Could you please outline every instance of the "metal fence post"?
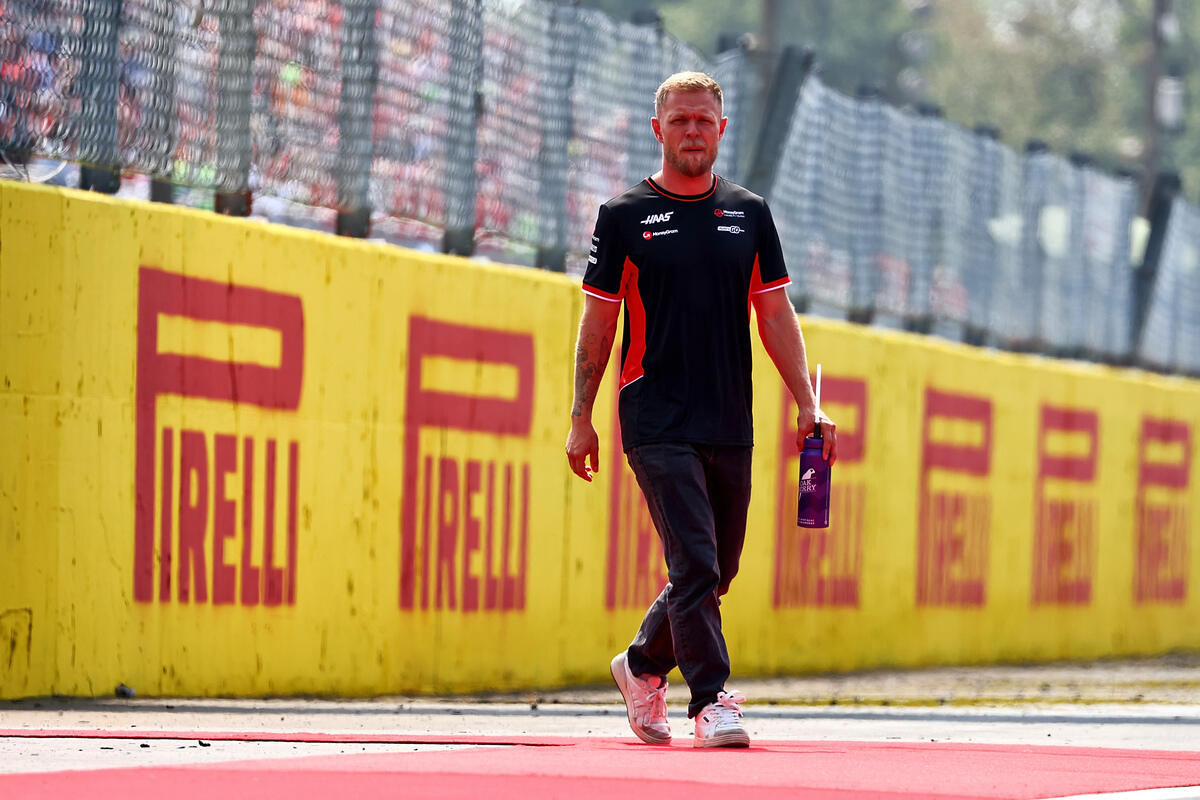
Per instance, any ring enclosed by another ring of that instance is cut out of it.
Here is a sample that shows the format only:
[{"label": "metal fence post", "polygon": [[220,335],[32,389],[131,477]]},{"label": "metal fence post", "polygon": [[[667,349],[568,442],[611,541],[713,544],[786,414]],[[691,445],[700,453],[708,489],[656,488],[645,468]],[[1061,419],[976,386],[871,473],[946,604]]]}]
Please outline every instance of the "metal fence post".
[{"label": "metal fence post", "polygon": [[741,37],[730,46],[722,47],[727,37],[723,35],[717,56],[713,60],[713,76],[723,88],[724,100],[724,114],[730,121],[721,141],[718,160],[719,173],[735,183],[742,183],[746,170],[748,130],[753,121],[751,96],[753,76],[751,67],[747,40]]},{"label": "metal fence post", "polygon": [[345,6],[342,51],[342,80],[338,119],[339,136],[338,153],[338,206],[336,230],[339,235],[364,238],[369,234],[371,208],[369,193],[373,146],[373,106],[378,73],[378,50],[375,37],[375,25],[379,0],[348,0]]},{"label": "metal fence post", "polygon": [[918,103],[916,110],[922,122],[915,129],[914,143],[918,153],[920,182],[913,200],[920,212],[919,228],[909,233],[916,239],[915,257],[910,264],[912,277],[902,326],[909,331],[928,335],[932,331],[934,311],[931,304],[934,267],[941,255],[933,250],[941,244],[940,227],[942,223],[940,212],[945,189],[942,179],[945,157],[943,137],[939,143],[938,132],[942,122],[943,112],[940,106],[930,103]]},{"label": "metal fence post", "polygon": [[970,222],[970,235],[975,244],[968,252],[967,274],[969,278],[968,293],[969,308],[963,332],[963,342],[975,346],[983,346],[987,341],[989,325],[989,306],[996,294],[997,278],[996,242],[988,229],[988,221],[996,218],[999,205],[999,156],[996,145],[1000,135],[999,129],[993,125],[979,124],[974,127],[975,163],[972,173],[972,201],[974,206]]},{"label": "metal fence post", "polygon": [[851,240],[851,287],[846,319],[857,324],[871,324],[875,317],[879,283],[878,259],[882,249],[883,230],[882,167],[885,127],[881,89],[873,84],[863,83],[856,89],[855,113],[857,122],[854,149],[857,158],[853,203],[862,223],[860,231]]},{"label": "metal fence post", "polygon": [[777,168],[790,128],[802,85],[813,68],[815,57],[811,50],[790,45],[783,50],[771,83],[761,125],[746,177],[746,187],[763,197],[769,196],[777,172]]},{"label": "metal fence post", "polygon": [[1061,311],[1068,319],[1068,341],[1055,348],[1055,353],[1061,357],[1081,359],[1085,357],[1084,316],[1093,292],[1097,289],[1097,282],[1094,275],[1089,274],[1092,266],[1087,259],[1085,246],[1086,196],[1086,170],[1094,164],[1092,157],[1078,150],[1069,154],[1068,159],[1073,172],[1070,188],[1068,253],[1067,262],[1071,267],[1063,277],[1064,290],[1062,295],[1065,301]]},{"label": "metal fence post", "polygon": [[253,26],[253,0],[222,0],[217,10],[220,28],[220,42],[218,50],[216,127],[217,191],[214,199],[215,211],[232,216],[248,216],[251,208],[249,177],[252,154],[251,117],[252,72],[255,50],[255,38]]},{"label": "metal fence post", "polygon": [[84,16],[83,41],[91,56],[82,60],[80,73],[82,130],[78,158],[82,165],[80,171],[80,188],[112,194],[118,190],[120,183],[120,157],[118,145],[118,104],[120,75],[119,36],[123,0],[92,0],[90,13]]},{"label": "metal fence post", "polygon": [[1155,177],[1150,193],[1147,214],[1150,230],[1142,263],[1134,272],[1132,338],[1134,354],[1141,351],[1143,335],[1155,283],[1158,279],[1160,262],[1170,222],[1172,207],[1183,190],[1179,174],[1172,172],[1162,172]]},{"label": "metal fence post", "polygon": [[1007,348],[1019,352],[1038,351],[1046,346],[1040,327],[1042,304],[1043,255],[1039,240],[1040,218],[1046,185],[1045,168],[1039,162],[1039,157],[1049,151],[1044,141],[1028,140],[1025,149],[1023,169],[1021,246],[1020,276],[1017,291],[1019,299],[1012,309],[1021,312],[1024,324],[1018,329],[1023,332],[1004,344]]},{"label": "metal fence post", "polygon": [[536,256],[536,267],[560,272],[564,272],[568,243],[568,222],[567,215],[569,155],[568,151],[572,121],[571,92],[579,49],[577,43],[580,28],[576,12],[576,1],[572,1],[569,5],[551,5],[550,36],[551,49],[550,62],[560,67],[550,71],[551,79],[544,88],[545,96],[539,167],[539,202],[541,219],[548,228],[549,235],[541,237]]},{"label": "metal fence post", "polygon": [[154,157],[147,170],[150,176],[150,199],[154,202],[170,204],[174,202],[173,168],[178,131],[178,111],[176,105],[176,42],[178,34],[175,17],[178,12],[174,3],[155,3],[146,8],[148,31],[152,38],[154,48],[162,55],[147,65],[152,76],[150,85],[153,96],[149,104],[154,112],[148,114],[143,123],[148,129],[150,140],[154,142],[153,151]]},{"label": "metal fence post", "polygon": [[151,179],[150,188],[150,201],[167,204],[174,204],[174,185],[171,181],[156,177]]},{"label": "metal fence post", "polygon": [[[656,90],[670,68],[665,50],[666,38],[664,22],[659,12],[652,10],[635,10],[631,15],[629,24],[621,26],[624,32],[641,29],[640,35],[652,39],[653,44],[639,54],[635,49],[629,67],[630,71],[623,103],[634,121],[626,132],[625,146],[627,155],[625,181],[626,186],[636,185],[648,175],[656,171],[661,163],[661,146],[653,136],[649,135],[647,118],[657,113],[653,102]],[[645,40],[631,37],[634,42]]]},{"label": "metal fence post", "polygon": [[1135,270],[1142,265],[1134,262],[1133,245],[1133,233],[1136,217],[1136,210],[1140,201],[1138,193],[1138,177],[1131,168],[1119,168],[1113,174],[1129,188],[1124,198],[1120,216],[1125,226],[1117,240],[1121,243],[1114,254],[1111,276],[1114,286],[1119,286],[1124,293],[1123,304],[1125,311],[1118,324],[1108,328],[1105,338],[1105,347],[1097,357],[1102,362],[1118,366],[1128,366],[1133,363],[1135,334],[1135,321],[1138,311],[1136,288],[1137,274]]},{"label": "metal fence post", "polygon": [[471,256],[475,248],[477,128],[483,101],[479,86],[482,69],[483,18],[482,0],[452,0],[449,31],[458,44],[452,49],[462,55],[450,61],[449,100],[450,110],[446,131],[446,226],[443,237],[443,252]]}]

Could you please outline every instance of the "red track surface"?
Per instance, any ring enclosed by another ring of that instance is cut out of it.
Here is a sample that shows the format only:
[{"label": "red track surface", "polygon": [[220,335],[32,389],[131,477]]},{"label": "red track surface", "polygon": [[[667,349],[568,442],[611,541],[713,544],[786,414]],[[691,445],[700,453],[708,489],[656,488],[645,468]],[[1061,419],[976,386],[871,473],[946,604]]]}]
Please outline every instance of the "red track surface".
[{"label": "red track surface", "polygon": [[647,796],[655,798],[717,796],[724,790],[738,800],[768,798],[1041,798],[1088,793],[1200,785],[1200,752],[931,743],[811,742],[758,741],[748,750],[693,750],[685,737],[670,747],[645,746],[634,739],[189,732],[0,731],[0,736],[161,739],[422,744],[441,743],[492,745],[448,750],[247,760],[208,765],[130,768],[0,775],[0,797],[61,799],[87,797],[119,797],[125,800],[180,800],[253,797],[257,800],[311,798],[460,798],[467,800],[523,798],[566,798],[574,800]]}]

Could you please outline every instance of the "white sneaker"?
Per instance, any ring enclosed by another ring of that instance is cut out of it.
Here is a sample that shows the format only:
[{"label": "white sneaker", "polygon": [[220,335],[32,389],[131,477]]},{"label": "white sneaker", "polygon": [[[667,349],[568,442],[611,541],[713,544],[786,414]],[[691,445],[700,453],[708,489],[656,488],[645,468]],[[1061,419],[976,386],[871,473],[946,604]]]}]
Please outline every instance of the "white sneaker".
[{"label": "white sneaker", "polygon": [[668,683],[664,676],[634,676],[628,668],[626,651],[612,658],[610,667],[612,675],[625,701],[630,727],[641,740],[650,744],[670,744],[671,735],[668,723],[665,696]]},{"label": "white sneaker", "polygon": [[694,748],[717,747],[749,747],[749,736],[742,723],[742,712],[739,704],[746,702],[746,698],[738,692],[719,692],[717,701],[709,704],[695,717],[695,729]]}]

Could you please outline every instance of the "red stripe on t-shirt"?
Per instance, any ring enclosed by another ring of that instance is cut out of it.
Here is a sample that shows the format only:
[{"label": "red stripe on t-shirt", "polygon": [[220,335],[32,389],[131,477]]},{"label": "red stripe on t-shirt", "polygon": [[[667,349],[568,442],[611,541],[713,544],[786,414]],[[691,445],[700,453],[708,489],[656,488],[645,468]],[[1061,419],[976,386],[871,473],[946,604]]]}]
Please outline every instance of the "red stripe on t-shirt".
[{"label": "red stripe on t-shirt", "polygon": [[780,278],[765,284],[762,281],[760,262],[757,254],[756,254],[751,277],[749,292],[752,295],[791,284],[790,277],[786,275]]},{"label": "red stripe on t-shirt", "polygon": [[619,388],[623,388],[644,375],[643,360],[646,350],[646,322],[645,311],[638,287],[638,267],[626,257],[624,270],[625,278],[623,282],[625,306],[629,327],[629,344],[622,370]]},{"label": "red stripe on t-shirt", "polygon": [[749,317],[754,295],[789,285],[791,282],[789,276],[785,276],[766,284],[762,282],[758,255],[756,254],[752,272],[750,285],[747,298],[747,316]]}]

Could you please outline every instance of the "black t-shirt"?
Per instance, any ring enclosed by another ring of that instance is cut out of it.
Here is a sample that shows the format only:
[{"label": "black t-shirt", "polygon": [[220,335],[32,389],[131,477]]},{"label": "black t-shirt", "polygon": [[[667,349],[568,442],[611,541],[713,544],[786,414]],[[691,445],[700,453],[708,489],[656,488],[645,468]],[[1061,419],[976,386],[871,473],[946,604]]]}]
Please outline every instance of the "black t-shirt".
[{"label": "black t-shirt", "polygon": [[625,309],[620,378],[619,414],[624,449],[662,441],[745,446],[752,445],[750,295],[790,284],[775,225],[764,199],[715,175],[712,189],[697,196],[674,195],[648,179],[600,206],[583,291],[612,303],[624,301]]}]

